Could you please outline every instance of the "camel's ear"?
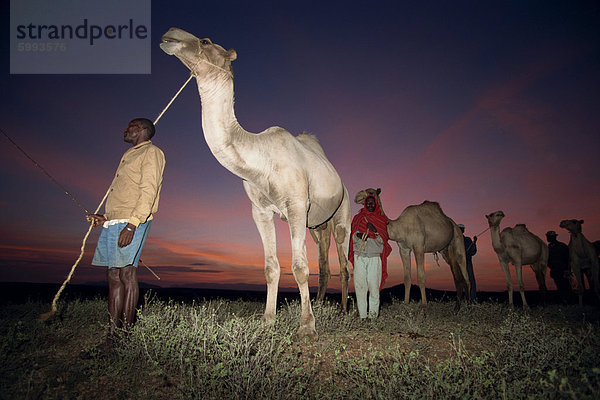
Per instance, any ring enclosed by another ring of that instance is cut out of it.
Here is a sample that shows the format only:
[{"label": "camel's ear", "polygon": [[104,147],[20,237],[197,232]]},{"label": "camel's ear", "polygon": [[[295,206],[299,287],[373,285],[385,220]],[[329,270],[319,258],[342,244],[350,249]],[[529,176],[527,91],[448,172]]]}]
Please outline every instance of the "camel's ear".
[{"label": "camel's ear", "polygon": [[225,58],[230,61],[234,61],[237,57],[237,54],[235,50],[233,49],[231,49],[226,52]]},{"label": "camel's ear", "polygon": [[381,192],[381,188],[377,188],[376,193],[378,196]]}]

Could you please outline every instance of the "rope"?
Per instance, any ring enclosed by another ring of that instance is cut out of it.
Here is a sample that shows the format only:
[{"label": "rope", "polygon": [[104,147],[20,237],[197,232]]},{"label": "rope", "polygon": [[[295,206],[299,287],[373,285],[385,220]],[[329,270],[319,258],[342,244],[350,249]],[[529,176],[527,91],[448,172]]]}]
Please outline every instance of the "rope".
[{"label": "rope", "polygon": [[167,110],[173,102],[185,87],[194,76],[193,72],[184,84],[183,84],[179,90],[173,97],[171,100],[157,117],[154,122],[155,126],[159,120],[162,116]]},{"label": "rope", "polygon": [[[438,267],[440,267],[439,261],[439,257],[438,252],[435,252],[433,253],[434,259]],[[465,253],[467,253],[470,249],[475,243],[473,240],[467,249],[466,247]],[[487,228],[475,236],[477,236],[478,237],[485,232],[491,228],[489,227]]]},{"label": "rope", "polygon": [[55,179],[39,164],[27,153],[11,138],[0,128],[0,132],[22,153],[52,181],[56,185],[76,203],[82,210],[86,212],[87,215],[91,213],[79,202],[69,192]]},{"label": "rope", "polygon": [[[54,297],[52,304],[51,311],[40,315],[40,319],[45,320],[49,318],[55,314],[57,310],[57,303],[60,296],[67,284],[71,279],[75,270],[82,258],[85,250],[85,245],[91,231],[94,226],[93,220],[88,230],[83,238],[79,256],[73,265],[69,274]],[[0,132],[37,167],[81,208],[87,214],[92,214],[51,175],[38,163],[30,156],[11,138],[0,128]],[[200,61],[204,62],[216,68],[225,72],[232,77],[231,72],[199,57],[197,63],[192,67],[190,76],[172,98],[170,102],[165,107],[155,119],[154,124],[156,125],[160,119],[189,82],[195,75],[193,70]],[[102,200],[93,214],[97,214],[104,203],[110,191],[110,186]],[[139,261],[160,281],[160,277],[141,260]],[[200,45],[199,52],[198,56],[200,56]]]},{"label": "rope", "polygon": [[181,60],[184,65],[190,70],[192,76],[196,76],[194,70],[201,61],[211,66],[224,72],[232,78],[233,78],[232,72],[217,65],[201,57],[202,53],[201,43],[199,38],[198,43],[197,47],[198,47],[196,54],[198,59],[191,67],[185,60]]},{"label": "rope", "polygon": [[[82,241],[82,243],[79,256],[73,265],[67,277],[54,297],[52,302],[51,311],[40,315],[40,320],[46,320],[52,316],[57,312],[57,303],[63,290],[71,279],[77,266],[83,257],[85,249],[85,245],[88,238],[95,223],[92,221],[89,228]],[[91,214],[61,185],[43,168],[11,139],[4,131],[0,129],[10,142],[14,145],[29,159],[37,166],[58,186],[77,204],[88,214]],[[155,125],[177,97],[189,82],[194,75],[192,74],[186,81],[175,95],[154,121]],[[110,192],[110,186],[102,200],[93,214],[97,214],[104,203]],[[160,277],[142,261],[140,260],[145,267],[160,281]]]},{"label": "rope", "polygon": [[[487,228],[478,234],[474,236],[478,237],[482,234],[486,232],[486,231],[490,229],[490,227]],[[475,243],[476,242],[472,241],[468,248],[467,247],[466,251],[467,253],[470,249]]]},{"label": "rope", "polygon": [[[49,318],[55,314],[57,310],[57,303],[60,296],[62,292],[73,275],[76,268],[83,256],[85,248],[85,245],[91,231],[94,226],[94,221],[92,221],[83,239],[80,251],[80,254],[76,261],[73,265],[69,274],[54,297],[52,302],[51,311],[40,315],[40,320],[45,320]],[[95,214],[99,212],[99,210],[110,192],[110,186],[101,202],[98,206],[94,213]]]}]

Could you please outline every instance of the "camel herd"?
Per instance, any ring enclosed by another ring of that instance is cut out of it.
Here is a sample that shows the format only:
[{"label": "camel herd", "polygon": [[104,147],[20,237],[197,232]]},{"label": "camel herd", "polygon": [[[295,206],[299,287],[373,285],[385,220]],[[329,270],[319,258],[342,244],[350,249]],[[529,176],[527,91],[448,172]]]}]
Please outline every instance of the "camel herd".
[{"label": "camel herd", "polygon": [[[263,320],[270,325],[275,319],[280,268],[276,253],[275,213],[288,222],[292,245],[292,270],[300,291],[301,303],[300,325],[297,332],[298,337],[316,337],[315,321],[310,300],[308,282],[309,271],[306,250],[306,227],[319,248],[319,288],[316,300],[323,300],[330,276],[328,257],[331,234],[334,238],[339,258],[342,293],[342,309],[346,309],[349,276],[348,255],[351,220],[350,201],[346,187],[315,137],[305,134],[294,136],[284,129],[276,126],[259,133],[251,133],[242,128],[235,115],[232,63],[238,56],[234,49],[227,50],[207,38],[199,38],[178,28],[171,28],[162,38],[160,46],[163,51],[178,58],[191,72],[196,79],[202,107],[202,126],[206,142],[216,159],[227,169],[242,179],[244,188],[252,204],[252,216],[260,235],[264,249],[267,298]],[[428,304],[425,293],[424,254],[440,252],[451,268],[457,291],[456,305],[460,308],[461,294],[470,288],[466,267],[465,251],[462,233],[453,220],[444,214],[438,203],[426,201],[421,204],[407,207],[398,218],[389,221],[388,236],[398,244],[404,268],[405,289],[411,286],[410,254],[414,253],[417,266],[417,276],[423,305]],[[522,224],[500,231],[499,224],[505,213],[498,211],[487,216],[492,236],[492,242],[506,277],[510,304],[512,304],[512,286],[508,264],[515,265],[523,305],[527,306],[521,274],[521,265],[532,265],[541,290],[545,291],[545,273],[548,255],[548,246]],[[570,253],[579,288],[580,303],[583,291],[582,271],[587,271],[586,263],[590,263],[595,291],[598,296],[598,260],[589,241],[581,233],[581,220],[564,220],[560,225],[571,233]],[[376,194],[381,207],[380,190],[366,189],[356,194],[355,201],[361,203],[368,193]],[[409,302],[409,290],[405,290],[405,302]]]}]

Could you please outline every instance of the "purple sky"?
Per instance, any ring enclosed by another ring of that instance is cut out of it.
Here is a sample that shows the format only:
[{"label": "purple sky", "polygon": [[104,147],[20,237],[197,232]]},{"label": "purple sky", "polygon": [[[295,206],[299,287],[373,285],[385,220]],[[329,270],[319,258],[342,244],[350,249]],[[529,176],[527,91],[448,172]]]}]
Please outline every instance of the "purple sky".
[{"label": "purple sky", "polygon": [[[2,42],[0,127],[92,211],[100,201],[127,146],[121,135],[130,118],[144,116],[154,119],[190,74],[180,62],[159,50],[160,36],[173,25],[237,51],[238,59],[234,62],[236,114],[244,129],[257,133],[275,124],[295,134],[306,131],[316,135],[352,195],[366,187],[382,187],[382,200],[387,215],[396,218],[406,206],[427,200],[438,201],[447,215],[466,226],[468,236],[487,229],[485,214],[502,209],[506,215],[502,227],[523,223],[543,240],[546,230],[556,230],[561,241],[568,242],[568,234],[557,226],[562,219],[584,219],[584,234],[591,240],[600,240],[600,198],[598,158],[600,147],[600,6],[594,1],[565,2],[543,1],[456,1],[423,3],[398,1],[306,2],[283,5],[273,2],[171,2],[166,5],[152,3],[152,73],[148,75],[10,75],[7,31]],[[242,285],[264,288],[262,245],[240,180],[218,164],[206,145],[201,129],[199,96],[192,81],[159,122],[154,143],[164,150],[167,160],[160,205],[142,258],[162,279],[158,281],[142,267],[140,280],[165,286],[231,287]],[[0,174],[4,188],[0,195],[0,281],[62,282],[76,258],[88,225],[81,210],[1,135]],[[478,253],[473,260],[479,290],[505,290],[504,277],[492,248],[489,231],[480,236]],[[282,270],[281,287],[293,287],[288,226],[278,221],[278,250]],[[89,265],[99,231],[90,236],[85,257],[72,282],[77,283],[104,280],[104,269]],[[438,268],[431,254],[426,256],[427,287],[453,289],[451,271],[441,260]],[[386,287],[402,283],[401,262],[394,242]],[[317,259],[314,243],[307,239],[312,287],[317,285]],[[528,290],[537,287],[532,272],[526,266],[525,283]],[[1,4],[4,21],[8,26],[8,1]],[[338,272],[337,256],[332,252],[332,270]],[[340,288],[337,275],[329,287]]]}]

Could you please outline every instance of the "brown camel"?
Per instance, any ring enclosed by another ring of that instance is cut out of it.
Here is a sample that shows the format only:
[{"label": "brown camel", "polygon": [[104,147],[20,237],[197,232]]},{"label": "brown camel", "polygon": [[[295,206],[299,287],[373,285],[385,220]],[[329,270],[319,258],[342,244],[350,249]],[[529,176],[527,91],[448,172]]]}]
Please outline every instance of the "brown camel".
[{"label": "brown camel", "polygon": [[[388,232],[389,238],[398,244],[404,270],[405,304],[409,304],[411,281],[411,252],[413,252],[417,266],[417,276],[423,307],[427,305],[425,286],[424,253],[441,253],[445,261],[450,265],[454,280],[457,293],[456,304],[456,309],[460,309],[463,292],[469,295],[470,285],[466,268],[466,260],[464,242],[462,233],[454,221],[446,216],[437,202],[425,201],[421,204],[408,206],[396,220],[389,219]],[[375,195],[383,214],[380,197],[381,189],[376,189],[369,188],[358,192],[355,197],[355,202],[361,205],[368,194]]]},{"label": "brown camel", "polygon": [[530,265],[535,274],[542,297],[544,300],[547,291],[545,279],[548,257],[548,246],[540,238],[529,231],[524,224],[518,224],[513,228],[508,227],[500,232],[500,222],[506,215],[501,211],[496,211],[486,216],[490,229],[493,248],[497,254],[500,263],[506,278],[509,301],[509,305],[513,306],[513,287],[508,263],[512,263],[515,267],[519,289],[524,308],[528,308],[524,291],[524,285],[522,277],[522,265]]},{"label": "brown camel", "polygon": [[585,291],[585,285],[583,275],[587,277],[589,287],[593,289],[597,297],[600,298],[599,275],[599,262],[595,247],[582,233],[582,226],[584,220],[571,219],[569,220],[564,220],[560,222],[560,227],[565,229],[570,233],[569,250],[569,257],[571,265],[577,281],[577,291],[579,299],[579,305],[583,305],[583,295]]}]

